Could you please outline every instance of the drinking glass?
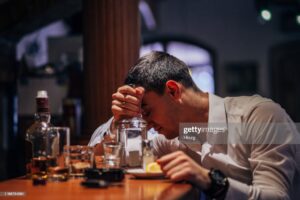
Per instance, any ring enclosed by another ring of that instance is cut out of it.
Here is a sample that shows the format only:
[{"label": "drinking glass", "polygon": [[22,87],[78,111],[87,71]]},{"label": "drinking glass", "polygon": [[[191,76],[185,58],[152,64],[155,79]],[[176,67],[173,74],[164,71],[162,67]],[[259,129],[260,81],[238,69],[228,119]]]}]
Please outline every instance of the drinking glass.
[{"label": "drinking glass", "polygon": [[47,151],[46,149],[47,155],[47,170],[48,180],[53,181],[63,181],[67,179],[68,177],[68,168],[65,162],[63,161],[65,160],[63,152],[64,146],[69,146],[70,144],[70,131],[69,127],[49,127],[47,130]]},{"label": "drinking glass", "polygon": [[121,144],[122,143],[116,142],[105,142],[103,145],[104,153],[104,157],[105,167],[108,168],[120,168]]},{"label": "drinking glass", "polygon": [[118,124],[118,136],[119,140],[122,144],[122,155],[121,162],[122,166],[134,167],[138,167],[142,166],[142,140],[147,138],[147,124],[145,120],[143,120],[141,116],[137,116],[139,117],[134,117],[129,119],[125,119],[121,120]]},{"label": "drinking glass", "polygon": [[77,177],[82,177],[84,174],[84,170],[93,166],[94,160],[94,156],[93,147],[78,145],[71,145],[69,146],[65,146],[64,148],[65,162],[68,167],[70,176]]}]

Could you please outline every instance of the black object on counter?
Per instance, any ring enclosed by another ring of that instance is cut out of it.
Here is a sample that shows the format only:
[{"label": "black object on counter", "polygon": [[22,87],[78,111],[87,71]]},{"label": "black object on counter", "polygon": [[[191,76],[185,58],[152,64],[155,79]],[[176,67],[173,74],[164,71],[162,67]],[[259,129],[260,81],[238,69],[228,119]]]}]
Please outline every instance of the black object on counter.
[{"label": "black object on counter", "polygon": [[81,182],[81,185],[84,186],[92,188],[107,188],[109,184],[108,182],[104,180],[92,179],[88,179],[86,180]]},{"label": "black object on counter", "polygon": [[110,182],[119,182],[123,180],[124,178],[124,170],[122,169],[101,169],[91,168],[85,170],[85,176],[87,179],[91,179],[104,180]]}]

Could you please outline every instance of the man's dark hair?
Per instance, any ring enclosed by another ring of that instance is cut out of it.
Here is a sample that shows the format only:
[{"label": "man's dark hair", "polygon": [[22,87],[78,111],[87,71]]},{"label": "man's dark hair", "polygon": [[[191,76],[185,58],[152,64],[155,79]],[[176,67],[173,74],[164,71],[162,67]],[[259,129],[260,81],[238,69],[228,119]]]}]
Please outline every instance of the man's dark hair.
[{"label": "man's dark hair", "polygon": [[165,84],[168,80],[173,80],[181,83],[187,88],[191,88],[198,92],[199,90],[193,81],[190,75],[189,70],[186,64],[182,61],[173,56],[163,52],[152,51],[138,59],[137,63],[129,71],[127,77],[125,80],[125,84],[131,84],[144,87],[146,91],[153,91],[159,94],[164,94]]}]

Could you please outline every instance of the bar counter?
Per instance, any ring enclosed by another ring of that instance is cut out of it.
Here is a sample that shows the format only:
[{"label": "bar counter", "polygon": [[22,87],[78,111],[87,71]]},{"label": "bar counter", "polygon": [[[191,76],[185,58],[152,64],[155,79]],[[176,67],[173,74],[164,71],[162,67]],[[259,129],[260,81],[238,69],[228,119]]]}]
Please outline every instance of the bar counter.
[{"label": "bar counter", "polygon": [[0,182],[0,199],[17,199],[32,200],[36,199],[55,200],[81,199],[94,200],[124,199],[137,200],[167,200],[190,199],[199,199],[199,191],[191,185],[186,183],[173,183],[166,179],[135,179],[133,176],[126,174],[125,178],[120,186],[110,186],[107,188],[88,188],[81,186],[80,182],[84,180],[81,178],[72,178],[65,182],[49,182],[45,185],[41,185],[33,186],[32,181],[28,179],[18,178]]}]

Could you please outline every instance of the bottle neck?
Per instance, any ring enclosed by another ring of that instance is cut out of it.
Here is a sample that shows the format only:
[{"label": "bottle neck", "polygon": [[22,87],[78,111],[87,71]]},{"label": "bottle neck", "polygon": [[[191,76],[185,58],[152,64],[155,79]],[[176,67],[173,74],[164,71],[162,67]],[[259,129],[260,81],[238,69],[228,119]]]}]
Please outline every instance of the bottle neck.
[{"label": "bottle neck", "polygon": [[34,114],[35,121],[36,121],[48,123],[50,123],[51,117],[50,113],[46,112],[38,112]]},{"label": "bottle neck", "polygon": [[51,116],[50,113],[48,97],[37,97],[36,100],[36,107],[35,120],[37,121],[49,123],[50,121]]}]

